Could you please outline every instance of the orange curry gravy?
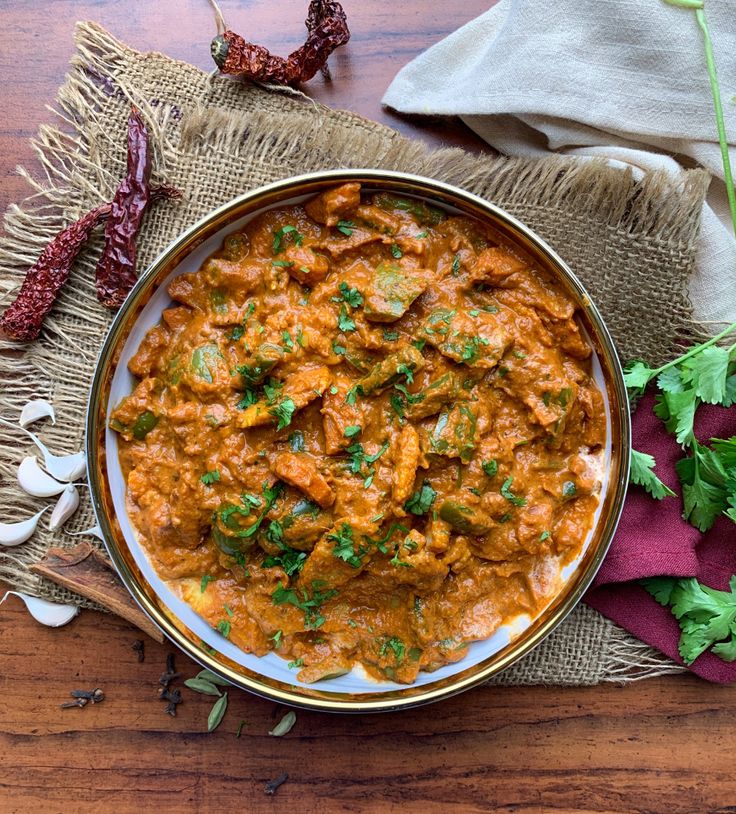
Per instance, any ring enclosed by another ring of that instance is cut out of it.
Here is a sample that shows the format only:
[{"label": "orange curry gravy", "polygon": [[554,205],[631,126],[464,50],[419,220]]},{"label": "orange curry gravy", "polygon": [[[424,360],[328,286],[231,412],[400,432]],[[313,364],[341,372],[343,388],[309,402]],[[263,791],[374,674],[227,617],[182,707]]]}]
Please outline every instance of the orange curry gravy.
[{"label": "orange curry gravy", "polygon": [[594,521],[606,427],[603,400],[591,376],[591,351],[575,319],[575,305],[557,284],[516,254],[484,225],[390,193],[366,193],[354,182],[324,192],[304,205],[270,209],[230,236],[198,272],[177,276],[168,289],[174,303],[146,336],[128,366],[140,382],[113,412],[111,424],[119,433],[129,512],[158,571],[208,623],[245,651],[261,655],[273,650],[299,668],[298,679],[309,682],[342,673],[359,663],[374,677],[411,683],[417,674],[463,658],[469,642],[489,637],[506,619],[539,612],[559,585],[560,566],[577,555]]}]

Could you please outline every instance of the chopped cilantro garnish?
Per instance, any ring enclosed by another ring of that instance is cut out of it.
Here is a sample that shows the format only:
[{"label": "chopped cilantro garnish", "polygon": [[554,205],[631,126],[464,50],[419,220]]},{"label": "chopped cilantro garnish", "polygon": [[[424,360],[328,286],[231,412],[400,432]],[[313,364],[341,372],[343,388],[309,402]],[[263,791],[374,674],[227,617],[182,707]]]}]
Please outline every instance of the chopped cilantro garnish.
[{"label": "chopped cilantro garnish", "polygon": [[226,620],[221,620],[217,622],[216,628],[220,633],[224,637],[228,639],[231,631],[231,623]]},{"label": "chopped cilantro garnish", "polygon": [[393,243],[390,248],[392,256],[397,259],[400,259],[403,255],[401,248],[395,243]]},{"label": "chopped cilantro garnish", "polygon": [[454,256],[452,263],[452,274],[457,275],[460,269],[460,265],[461,261],[460,255],[459,253]]},{"label": "chopped cilantro garnish", "polygon": [[207,574],[202,576],[200,584],[200,589],[201,593],[204,593],[208,585],[213,579],[212,575]]},{"label": "chopped cilantro garnish", "polygon": [[493,477],[497,474],[498,470],[498,462],[494,459],[489,459],[488,461],[484,461],[481,465],[484,473],[489,477]]},{"label": "chopped cilantro garnish", "polygon": [[400,665],[403,661],[405,657],[406,648],[402,640],[396,637],[392,637],[383,642],[379,649],[379,656],[385,656],[389,650],[392,651],[397,665]]},{"label": "chopped cilantro garnish", "polygon": [[359,568],[362,563],[361,558],[365,551],[362,547],[356,553],[353,529],[348,523],[343,523],[337,532],[329,534],[326,539],[335,543],[332,553],[337,558],[342,560],[354,568]]},{"label": "chopped cilantro garnish", "polygon": [[273,241],[272,250],[274,255],[278,254],[282,251],[284,241],[287,235],[291,234],[295,246],[300,247],[303,241],[303,236],[297,230],[295,226],[291,225],[286,225],[273,232]]},{"label": "chopped cilantro garnish", "polygon": [[296,410],[296,406],[294,401],[290,397],[286,397],[280,402],[269,410],[269,413],[278,419],[277,430],[278,432],[290,424],[294,413]]},{"label": "chopped cilantro garnish", "polygon": [[218,470],[212,470],[204,473],[200,478],[201,482],[206,485],[212,485],[212,484],[220,481],[220,474]]},{"label": "chopped cilantro garnish", "polygon": [[399,337],[398,331],[392,330],[383,327],[382,335],[384,340],[389,341],[397,341]]},{"label": "chopped cilantro garnish", "polygon": [[351,236],[355,227],[354,222],[347,220],[340,220],[338,223],[336,228],[343,234],[347,236]]},{"label": "chopped cilantro garnish", "polygon": [[404,505],[405,510],[419,516],[427,513],[433,504],[437,493],[426,479],[420,489],[414,492]]},{"label": "chopped cilantro garnish", "polygon": [[340,331],[347,332],[355,331],[356,325],[353,319],[348,314],[346,306],[343,302],[340,308],[337,324]]},{"label": "chopped cilantro garnish", "polygon": [[562,496],[566,498],[570,498],[575,496],[577,491],[575,483],[571,481],[567,481],[563,483],[562,490]]},{"label": "chopped cilantro garnish", "polygon": [[316,583],[313,583],[313,591],[311,599],[305,587],[297,590],[279,585],[271,596],[274,605],[291,604],[303,611],[305,615],[305,627],[312,629],[316,629],[324,623],[325,619],[318,611],[324,602],[338,594],[337,590],[333,589],[322,591],[315,589]]},{"label": "chopped cilantro garnish", "polygon": [[345,438],[351,438],[360,433],[362,428],[358,425],[352,425],[345,428],[344,433]]},{"label": "chopped cilantro garnish", "polygon": [[304,661],[301,657],[292,661],[287,664],[287,668],[289,669],[302,667],[304,665]]},{"label": "chopped cilantro garnish", "polygon": [[332,297],[332,300],[336,302],[344,302],[353,308],[359,308],[363,303],[363,296],[357,288],[352,288],[344,281],[340,283],[338,288],[340,293],[339,296]]},{"label": "chopped cilantro garnish", "polygon": [[509,476],[502,485],[500,491],[501,495],[514,505],[517,506],[522,506],[526,505],[526,499],[515,495],[512,493],[511,488],[513,481],[513,476]]}]

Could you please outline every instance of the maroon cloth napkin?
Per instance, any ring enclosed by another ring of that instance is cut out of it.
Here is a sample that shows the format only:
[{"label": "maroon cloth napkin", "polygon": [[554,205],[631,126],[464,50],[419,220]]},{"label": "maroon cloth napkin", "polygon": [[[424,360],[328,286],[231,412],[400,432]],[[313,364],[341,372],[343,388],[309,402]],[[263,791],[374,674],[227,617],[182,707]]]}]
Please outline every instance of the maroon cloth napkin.
[{"label": "maroon cloth napkin", "polygon": [[[726,517],[719,518],[711,530],[703,534],[681,518],[682,502],[679,496],[658,501],[651,499],[641,487],[630,486],[621,520],[609,552],[584,601],[643,641],[683,664],[677,649],[680,631],[677,621],[668,608],[661,607],[635,580],[652,576],[696,577],[701,582],[716,589],[727,590],[729,578],[736,572],[736,526]],[[657,462],[656,472],[663,481],[679,495],[680,489],[674,464],[682,455],[682,451],[672,436],[666,433],[662,422],[653,414],[654,396],[649,394],[641,400],[633,420],[633,447],[654,456]],[[696,433],[700,440],[736,435],[736,410],[706,406],[698,410]],[[727,663],[707,652],[696,659],[689,669],[707,680],[723,683],[736,681],[736,662]]]}]

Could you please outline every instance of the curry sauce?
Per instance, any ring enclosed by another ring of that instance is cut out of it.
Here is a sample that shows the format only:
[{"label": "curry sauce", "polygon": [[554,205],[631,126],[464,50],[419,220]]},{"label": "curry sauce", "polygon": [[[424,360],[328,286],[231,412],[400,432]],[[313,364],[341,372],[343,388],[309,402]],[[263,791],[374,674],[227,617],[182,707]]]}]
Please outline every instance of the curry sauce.
[{"label": "curry sauce", "polygon": [[606,426],[603,398],[592,377],[592,351],[576,318],[576,305],[559,285],[481,222],[388,192],[364,192],[357,183],[345,183],[301,205],[270,209],[224,239],[223,246],[195,272],[176,276],[167,290],[173,302],[128,363],[139,384],[112,412],[111,427],[118,432],[128,512],[157,571],[210,625],[246,652],[262,655],[275,650],[307,683],[346,672],[359,664],[375,678],[411,683],[419,674],[463,658],[470,642],[489,637],[501,624],[522,614],[537,615],[559,587],[560,566],[576,557],[595,520]]}]

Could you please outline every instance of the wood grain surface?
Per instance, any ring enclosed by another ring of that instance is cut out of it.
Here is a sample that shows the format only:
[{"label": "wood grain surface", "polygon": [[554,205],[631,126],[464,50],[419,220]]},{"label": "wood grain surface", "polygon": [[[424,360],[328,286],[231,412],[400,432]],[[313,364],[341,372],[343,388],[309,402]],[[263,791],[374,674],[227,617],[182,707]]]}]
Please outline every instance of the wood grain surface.
[{"label": "wood grain surface", "polygon": [[[282,739],[267,735],[286,710],[272,703],[231,689],[227,715],[216,733],[206,733],[206,718],[213,699],[184,690],[176,719],[166,715],[156,692],[169,648],[146,638],[146,661],[139,663],[131,645],[143,635],[120,618],[85,612],[62,630],[43,629],[26,614],[19,600],[11,596],[0,609],[0,812],[276,812],[567,812],[665,812],[669,814],[736,811],[736,781],[733,764],[736,736],[732,719],[736,688],[715,687],[689,676],[589,688],[480,688],[433,706],[397,714],[347,717],[299,711],[294,729]],[[73,51],[72,30],[76,19],[94,19],[137,48],[159,50],[209,69],[213,19],[206,0],[3,0],[0,7],[0,207],[25,195],[25,185],[12,173],[16,164],[35,166],[28,140],[52,115],[47,111]],[[380,98],[396,71],[415,55],[490,6],[490,0],[392,2],[345,0],[353,40],[331,59],[332,83],[317,78],[304,88],[324,103],[357,111],[427,141],[482,149],[476,138],[458,122],[410,120],[380,109]],[[300,42],[306,2],[301,0],[220,1],[230,27],[284,54]],[[71,689],[103,688],[106,701],[80,709],[59,709]],[[265,793],[265,784],[285,771],[290,777],[271,797]],[[175,661],[186,679],[199,669],[180,654]]]}]

